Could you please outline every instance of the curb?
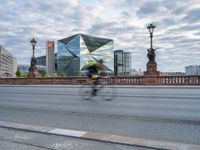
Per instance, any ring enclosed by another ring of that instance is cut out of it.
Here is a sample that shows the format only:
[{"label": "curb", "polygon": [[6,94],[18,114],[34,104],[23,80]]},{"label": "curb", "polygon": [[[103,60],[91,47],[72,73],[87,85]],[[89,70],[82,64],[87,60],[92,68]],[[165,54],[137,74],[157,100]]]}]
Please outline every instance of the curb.
[{"label": "curb", "polygon": [[95,132],[72,130],[57,128],[53,128],[49,127],[39,126],[24,124],[15,123],[3,121],[0,121],[0,127],[4,128],[8,128],[18,130],[32,132],[40,133],[45,134],[63,136],[91,140],[95,141],[111,143],[125,145],[141,147],[145,148],[149,148],[159,150],[198,150],[200,149],[200,145],[198,145],[179,143],[173,142],[159,141],[141,138],[123,136],[110,134]]}]

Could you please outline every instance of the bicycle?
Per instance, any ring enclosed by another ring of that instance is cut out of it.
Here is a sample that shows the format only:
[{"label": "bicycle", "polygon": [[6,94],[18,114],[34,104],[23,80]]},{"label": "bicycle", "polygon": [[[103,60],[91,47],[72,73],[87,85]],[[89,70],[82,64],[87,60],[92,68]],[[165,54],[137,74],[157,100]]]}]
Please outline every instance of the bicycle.
[{"label": "bicycle", "polygon": [[95,86],[96,92],[95,96],[94,94],[93,96],[94,85],[90,84],[85,84],[81,85],[79,92],[79,95],[83,98],[81,99],[88,100],[89,100],[97,96],[101,96],[104,100],[109,101],[113,99],[116,95],[116,93],[115,89],[108,84],[108,82],[109,78],[107,77],[102,77],[98,79],[97,83],[99,83]]}]

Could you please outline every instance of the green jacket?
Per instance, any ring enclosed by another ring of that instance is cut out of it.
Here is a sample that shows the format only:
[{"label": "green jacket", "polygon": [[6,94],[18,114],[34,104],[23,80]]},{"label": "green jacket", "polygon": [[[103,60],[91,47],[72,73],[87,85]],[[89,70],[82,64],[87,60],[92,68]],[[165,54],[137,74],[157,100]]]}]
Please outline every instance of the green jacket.
[{"label": "green jacket", "polygon": [[94,67],[98,70],[101,68],[99,63],[95,61],[92,61],[88,63],[86,68],[89,69]]},{"label": "green jacket", "polygon": [[101,69],[101,66],[98,62],[92,61],[93,62],[89,62],[86,67],[86,69],[87,69],[89,74],[94,74],[92,75],[97,74],[98,74]]}]

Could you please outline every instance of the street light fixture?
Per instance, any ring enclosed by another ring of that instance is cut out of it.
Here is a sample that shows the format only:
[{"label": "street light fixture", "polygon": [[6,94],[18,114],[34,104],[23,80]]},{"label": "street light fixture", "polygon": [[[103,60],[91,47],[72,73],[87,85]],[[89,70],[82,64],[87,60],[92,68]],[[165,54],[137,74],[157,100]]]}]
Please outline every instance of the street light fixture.
[{"label": "street light fixture", "polygon": [[148,25],[147,24],[147,29],[148,29],[150,34],[153,34],[154,30],[156,27],[157,26],[153,23],[152,23]]},{"label": "street light fixture", "polygon": [[147,28],[149,30],[151,42],[150,43],[150,49],[153,49],[152,39],[153,37],[153,33],[156,27],[157,26],[153,23],[152,23],[148,25]]},{"label": "street light fixture", "polygon": [[34,57],[35,46],[37,42],[34,38],[29,42],[31,42],[33,49],[33,59]]},{"label": "street light fixture", "polygon": [[156,27],[155,23],[150,23],[152,24],[147,25],[147,28],[150,34],[150,49],[146,50],[148,51],[147,57],[149,58],[149,62],[155,62],[155,58],[156,54],[155,56],[155,50],[157,50],[153,48],[153,43],[152,39],[153,37],[153,33]]},{"label": "street light fixture", "polygon": [[155,23],[151,23],[147,25],[147,28],[149,32],[150,36],[150,48],[147,49],[148,53],[147,56],[149,60],[148,61],[146,65],[148,70],[144,71],[144,78],[143,82],[144,84],[159,85],[160,83],[160,81],[158,77],[160,76],[160,72],[157,69],[157,64],[155,60],[155,55],[156,57],[155,51],[159,48],[153,48],[153,44],[152,40],[153,36],[153,33],[156,27]]},{"label": "street light fixture", "polygon": [[38,70],[36,66],[36,62],[35,53],[35,47],[37,42],[34,38],[30,41],[33,49],[33,55],[31,59],[31,65],[29,69],[28,77],[30,78],[34,78],[39,76],[39,74]]},{"label": "street light fixture", "polygon": [[[148,53],[147,56],[149,60],[147,63],[147,71],[144,72],[144,75],[150,77],[148,76],[154,77],[159,76],[160,72],[159,74],[159,71],[157,71],[157,64],[155,60],[156,55],[155,52],[158,48],[153,48],[153,42],[152,40],[154,31],[156,27],[155,23],[151,23],[147,25],[147,28],[149,32],[150,36],[150,48],[147,49]],[[157,82],[155,79],[155,83]]]}]

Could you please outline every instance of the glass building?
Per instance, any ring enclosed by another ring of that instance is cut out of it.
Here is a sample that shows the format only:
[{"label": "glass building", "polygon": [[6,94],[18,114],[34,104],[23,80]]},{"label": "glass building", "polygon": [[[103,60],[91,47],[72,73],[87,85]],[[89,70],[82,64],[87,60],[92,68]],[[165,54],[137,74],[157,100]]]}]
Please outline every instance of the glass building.
[{"label": "glass building", "polygon": [[[47,59],[46,56],[46,55],[38,57],[36,59],[36,65],[43,66],[47,66],[46,63],[47,60],[45,59]],[[55,59],[54,63],[55,61],[55,72],[57,72],[57,58],[56,60],[57,56],[57,53],[53,54],[56,55],[54,57]]]},{"label": "glass building", "polygon": [[130,72],[132,67],[132,56],[130,52],[124,52],[124,75],[127,76],[131,74]]},{"label": "glass building", "polygon": [[37,65],[41,65],[46,66],[46,54],[45,56],[41,56],[36,58],[36,63]]},{"label": "glass building", "polygon": [[103,59],[104,63],[104,69],[107,73],[112,75],[114,71],[114,58],[113,54],[114,46],[114,41],[111,39],[101,38],[93,36],[82,34],[77,34],[60,40],[58,40],[57,45],[57,68],[58,74],[62,74],[63,73],[68,76],[75,76],[84,74],[85,70],[85,67],[89,61],[98,61],[99,59]]},{"label": "glass building", "polygon": [[125,52],[122,50],[115,50],[114,53],[114,75],[117,76],[127,76],[131,74],[132,62],[132,57],[130,52]]},{"label": "glass building", "polygon": [[123,75],[123,70],[124,66],[123,68],[123,61],[124,63],[123,58],[123,50],[115,50],[114,53],[114,75],[116,76]]},{"label": "glass building", "polygon": [[186,66],[185,69],[185,75],[200,75],[200,65],[189,65],[191,66]]}]

